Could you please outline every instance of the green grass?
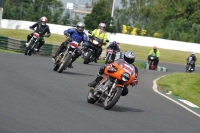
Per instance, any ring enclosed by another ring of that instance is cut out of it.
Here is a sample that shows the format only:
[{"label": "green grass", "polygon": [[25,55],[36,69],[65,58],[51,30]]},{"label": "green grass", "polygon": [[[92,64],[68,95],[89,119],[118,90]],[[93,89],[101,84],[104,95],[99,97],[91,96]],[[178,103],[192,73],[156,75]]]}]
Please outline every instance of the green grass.
[{"label": "green grass", "polygon": [[[22,40],[27,40],[27,35],[33,32],[32,30],[20,30],[14,29],[16,30],[10,29],[0,29],[0,35],[2,36],[6,36],[8,37],[17,39]],[[52,44],[57,44],[59,45],[67,38],[63,35],[53,34],[53,32],[49,38],[45,38],[47,37],[43,38],[45,39],[45,43]]]},{"label": "green grass", "polygon": [[165,77],[158,80],[158,84],[164,91],[166,87],[169,87],[172,92],[173,95],[180,97],[189,101],[199,106],[200,106],[200,74],[196,73],[173,73],[175,74],[170,74],[166,76]]},{"label": "green grass", "polygon": [[15,53],[19,54],[20,54],[20,53],[8,50],[6,50],[0,49],[0,52],[11,53],[17,54]]},{"label": "green grass", "polygon": [[[160,62],[164,62],[175,63],[185,64],[186,63],[186,59],[190,54],[190,52],[186,52],[174,50],[161,49],[159,48],[161,56],[160,58]],[[134,52],[136,56],[136,60],[139,59],[143,60],[147,60],[147,58],[148,54],[151,49],[151,47],[147,47],[134,45],[121,44],[121,51],[123,52],[127,50],[129,50],[134,51]],[[26,40],[27,34],[31,33],[32,31],[25,30],[1,29],[0,31],[0,35],[18,39],[22,40]],[[65,40],[65,36],[64,35],[52,34],[49,38],[45,38],[46,43],[53,44],[60,44]],[[199,58],[200,60],[200,54],[196,53],[197,61],[196,64],[199,65],[200,65],[200,63],[198,60]]]}]

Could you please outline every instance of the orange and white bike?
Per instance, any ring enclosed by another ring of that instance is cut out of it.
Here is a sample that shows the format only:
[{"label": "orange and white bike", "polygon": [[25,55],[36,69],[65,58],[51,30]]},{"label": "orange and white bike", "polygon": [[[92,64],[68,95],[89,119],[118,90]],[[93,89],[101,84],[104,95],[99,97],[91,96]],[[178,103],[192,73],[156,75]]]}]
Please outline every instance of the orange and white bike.
[{"label": "orange and white bike", "polygon": [[104,107],[104,109],[108,110],[112,108],[118,101],[120,97],[125,86],[127,86],[131,84],[135,77],[135,69],[125,64],[126,63],[118,64],[116,61],[111,64],[107,64],[109,65],[105,68],[104,73],[103,79],[93,88],[91,88],[88,94],[87,99],[88,103],[94,104],[96,102],[103,103]]}]

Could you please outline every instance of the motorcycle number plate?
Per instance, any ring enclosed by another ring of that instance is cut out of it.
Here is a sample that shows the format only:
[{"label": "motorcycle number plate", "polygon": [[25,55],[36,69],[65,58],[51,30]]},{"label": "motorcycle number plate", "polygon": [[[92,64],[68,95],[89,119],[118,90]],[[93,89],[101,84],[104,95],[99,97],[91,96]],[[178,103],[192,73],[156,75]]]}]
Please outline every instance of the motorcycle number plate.
[{"label": "motorcycle number plate", "polygon": [[86,51],[85,56],[87,56],[88,52],[87,53]]}]

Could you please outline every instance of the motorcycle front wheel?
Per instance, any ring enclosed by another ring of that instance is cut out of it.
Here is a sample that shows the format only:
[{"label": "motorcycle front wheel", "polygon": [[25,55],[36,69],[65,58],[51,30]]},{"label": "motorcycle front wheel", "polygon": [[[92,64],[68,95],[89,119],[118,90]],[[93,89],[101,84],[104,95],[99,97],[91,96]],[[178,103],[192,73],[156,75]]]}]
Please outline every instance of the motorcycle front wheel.
[{"label": "motorcycle front wheel", "polygon": [[34,42],[30,42],[29,46],[27,47],[25,51],[25,55],[29,54],[28,55],[30,56],[31,56],[32,49],[31,51],[32,43]]},{"label": "motorcycle front wheel", "polygon": [[90,57],[92,53],[92,51],[89,51],[85,57],[84,60],[83,64],[84,63],[85,64],[89,64],[90,60]]},{"label": "motorcycle front wheel", "polygon": [[111,92],[111,96],[109,97],[107,96],[105,101],[104,102],[104,109],[108,110],[112,108],[118,101],[121,95],[122,91],[123,88],[118,86],[114,89],[113,88],[113,92]]},{"label": "motorcycle front wheel", "polygon": [[106,56],[105,64],[107,64],[110,58],[110,54],[108,54],[107,58]]},{"label": "motorcycle front wheel", "polygon": [[93,104],[98,100],[96,100],[94,98],[94,91],[95,90],[91,89],[90,90],[87,97],[87,102]]},{"label": "motorcycle front wheel", "polygon": [[58,73],[62,73],[62,72],[65,68],[67,66],[70,64],[72,58],[72,54],[67,54],[67,56],[66,56],[64,61],[63,61],[59,67],[58,72]]}]

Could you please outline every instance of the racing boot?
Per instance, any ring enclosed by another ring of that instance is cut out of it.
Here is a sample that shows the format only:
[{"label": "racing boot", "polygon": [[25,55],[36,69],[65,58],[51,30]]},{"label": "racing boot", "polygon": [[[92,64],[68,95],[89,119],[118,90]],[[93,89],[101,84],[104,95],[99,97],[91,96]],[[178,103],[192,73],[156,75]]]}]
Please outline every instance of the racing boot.
[{"label": "racing boot", "polygon": [[88,84],[89,87],[94,87],[104,78],[99,74],[98,73],[97,77],[93,82],[89,83]]},{"label": "racing boot", "polygon": [[54,58],[54,59],[60,54],[62,50],[61,47],[59,47],[55,55],[52,54],[52,58]]}]

